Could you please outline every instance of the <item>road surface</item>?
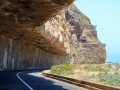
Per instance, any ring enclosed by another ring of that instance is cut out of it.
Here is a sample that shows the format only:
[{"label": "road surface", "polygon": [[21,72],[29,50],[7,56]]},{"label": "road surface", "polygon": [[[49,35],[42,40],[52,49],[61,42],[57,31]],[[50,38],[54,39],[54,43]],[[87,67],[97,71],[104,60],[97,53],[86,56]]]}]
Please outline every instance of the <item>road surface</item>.
[{"label": "road surface", "polygon": [[41,76],[40,77],[40,72],[43,72],[40,70],[36,70],[32,71],[9,71],[5,72],[5,71],[0,72],[0,90],[81,90],[81,89],[75,86],[74,86],[60,82],[56,80],[51,79]]}]

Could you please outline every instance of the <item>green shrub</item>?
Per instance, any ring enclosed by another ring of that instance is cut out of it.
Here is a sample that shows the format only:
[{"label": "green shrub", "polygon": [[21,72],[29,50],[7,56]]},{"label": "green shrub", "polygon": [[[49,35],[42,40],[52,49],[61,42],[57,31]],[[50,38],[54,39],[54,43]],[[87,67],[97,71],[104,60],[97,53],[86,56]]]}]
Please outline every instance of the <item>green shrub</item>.
[{"label": "green shrub", "polygon": [[99,71],[100,67],[99,66],[95,66],[90,64],[88,64],[84,66],[84,69],[88,71]]},{"label": "green shrub", "polygon": [[67,62],[64,62],[63,64],[68,66],[69,65],[71,64]]},{"label": "green shrub", "polygon": [[74,70],[70,70],[68,71],[63,71],[59,74],[62,75],[64,76],[65,75],[71,75],[75,74],[75,71]]},{"label": "green shrub", "polygon": [[118,72],[111,73],[105,72],[100,72],[98,75],[99,81],[102,82],[107,85],[116,86],[120,86],[120,73]]},{"label": "green shrub", "polygon": [[110,69],[112,66],[111,64],[107,64],[107,65]]},{"label": "green shrub", "polygon": [[90,64],[86,64],[85,66],[84,64],[84,69],[88,71],[109,71],[109,68],[101,67],[97,65]]},{"label": "green shrub", "polygon": [[59,70],[59,66],[57,65],[55,65],[51,67],[51,73],[57,73],[55,74],[59,73],[58,68]]},{"label": "green shrub", "polygon": [[73,68],[69,63],[65,62],[64,63],[59,65],[55,65],[51,67],[51,73],[56,74],[60,74],[62,72],[73,70],[71,69]]},{"label": "green shrub", "polygon": [[84,18],[81,19],[81,22],[84,24],[89,25],[90,24],[88,20],[84,17]]},{"label": "green shrub", "polygon": [[76,64],[73,65],[68,63],[69,62],[64,62],[64,63],[59,65],[55,65],[51,67],[51,73],[54,74],[58,74],[63,75],[68,74],[66,75],[70,74],[74,74],[75,73],[74,70],[77,69],[82,69],[84,68],[80,65]]}]

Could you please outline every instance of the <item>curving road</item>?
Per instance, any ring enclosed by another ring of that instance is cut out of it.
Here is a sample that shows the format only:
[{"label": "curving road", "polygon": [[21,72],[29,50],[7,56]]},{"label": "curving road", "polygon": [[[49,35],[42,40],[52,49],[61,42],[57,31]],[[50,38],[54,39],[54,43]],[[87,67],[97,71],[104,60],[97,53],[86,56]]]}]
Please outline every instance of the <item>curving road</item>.
[{"label": "curving road", "polygon": [[44,77],[38,74],[41,74],[39,73],[43,71],[39,70],[35,70],[33,71],[11,71],[7,72],[9,71],[5,72],[5,71],[0,72],[0,90],[80,90],[80,88],[67,84],[54,80]]}]

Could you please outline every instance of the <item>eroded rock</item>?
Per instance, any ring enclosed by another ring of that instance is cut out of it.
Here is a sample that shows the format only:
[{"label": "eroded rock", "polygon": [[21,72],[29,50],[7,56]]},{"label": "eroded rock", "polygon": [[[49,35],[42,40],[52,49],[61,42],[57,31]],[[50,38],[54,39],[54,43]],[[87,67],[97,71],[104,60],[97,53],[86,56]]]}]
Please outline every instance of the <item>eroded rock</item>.
[{"label": "eroded rock", "polygon": [[70,4],[75,0],[14,0],[16,1],[10,0],[1,0],[0,3],[0,42],[0,70],[5,70],[26,69],[30,69],[49,68],[53,65],[62,63],[66,61],[70,60],[71,63],[104,63],[105,61],[106,55],[106,51],[104,45],[98,40],[97,36],[97,32],[91,24],[90,19],[81,12],[73,5],[68,6],[66,6]]},{"label": "eroded rock", "polygon": [[73,4],[65,8],[65,14],[66,20],[68,24],[69,30],[69,35],[68,33],[70,48],[70,62],[73,63],[83,63],[81,64],[88,63],[105,63],[106,56],[106,52],[105,47],[99,40],[97,37],[97,32],[94,27],[95,26],[91,25],[90,19],[77,9],[77,7]]},{"label": "eroded rock", "polygon": [[[54,35],[51,37],[49,37],[54,39],[52,43],[50,38],[50,41],[46,36],[50,33],[46,34],[48,32],[46,32],[42,35],[41,33],[43,29],[40,32],[41,27],[45,22],[53,17],[54,17],[61,12],[61,10],[65,8],[66,6],[71,4],[74,0],[13,0],[1,0],[0,3],[0,34],[4,35],[15,40],[25,40],[26,42],[27,43],[32,44],[36,47],[47,50],[49,52],[56,54],[63,55],[67,54],[66,49],[67,48],[63,46],[63,48],[59,47],[59,40],[57,42],[58,37],[54,37]],[[48,47],[46,47],[46,45],[50,46],[52,44],[52,49],[53,51]],[[41,37],[42,41],[40,39]],[[44,39],[44,43],[43,41]],[[64,44],[63,42],[62,44]]]}]

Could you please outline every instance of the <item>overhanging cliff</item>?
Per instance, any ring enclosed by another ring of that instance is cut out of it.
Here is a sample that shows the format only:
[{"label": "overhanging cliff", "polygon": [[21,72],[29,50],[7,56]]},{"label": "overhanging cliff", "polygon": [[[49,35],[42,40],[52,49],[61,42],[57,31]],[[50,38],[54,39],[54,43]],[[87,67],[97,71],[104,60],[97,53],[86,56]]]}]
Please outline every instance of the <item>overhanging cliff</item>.
[{"label": "overhanging cliff", "polygon": [[68,60],[72,63],[104,63],[105,61],[106,53],[105,48],[102,44],[97,37],[97,32],[91,24],[90,19],[77,9],[75,5],[69,5],[75,0],[14,0],[16,1],[8,0],[1,0],[0,3],[0,42],[1,40],[0,47],[0,70],[31,69],[48,68],[55,64],[59,64]]},{"label": "overhanging cliff", "polygon": [[[65,46],[64,48],[64,41],[59,44],[59,40],[58,36],[54,37],[56,36],[52,34],[51,36],[47,37],[49,33],[50,32],[43,33],[45,32],[40,29],[42,29],[41,26],[42,25],[48,20],[60,13],[62,9],[64,9],[66,6],[71,4],[74,0],[13,0],[0,0],[0,34],[3,35],[8,36],[6,37],[11,38],[15,40],[24,40],[29,44],[33,44],[38,48],[40,48],[48,52],[50,52],[56,54],[62,55],[67,53],[66,50],[67,50]],[[52,47],[51,45],[52,42]]]},{"label": "overhanging cliff", "polygon": [[[74,0],[13,0],[0,0],[0,70],[29,69],[49,68],[52,65],[61,63],[67,60],[68,60],[69,46],[68,41],[63,39],[63,38],[67,39],[67,37],[64,37],[62,33],[68,29],[64,29],[67,28],[65,23],[64,14],[60,15],[59,15],[61,12],[66,6],[71,4]],[[58,17],[60,17],[61,16],[60,22],[62,19],[63,25],[64,23],[63,28],[59,28],[59,24],[55,23],[58,22]],[[53,18],[55,22],[51,22]],[[59,16],[55,17],[57,14]]]}]

